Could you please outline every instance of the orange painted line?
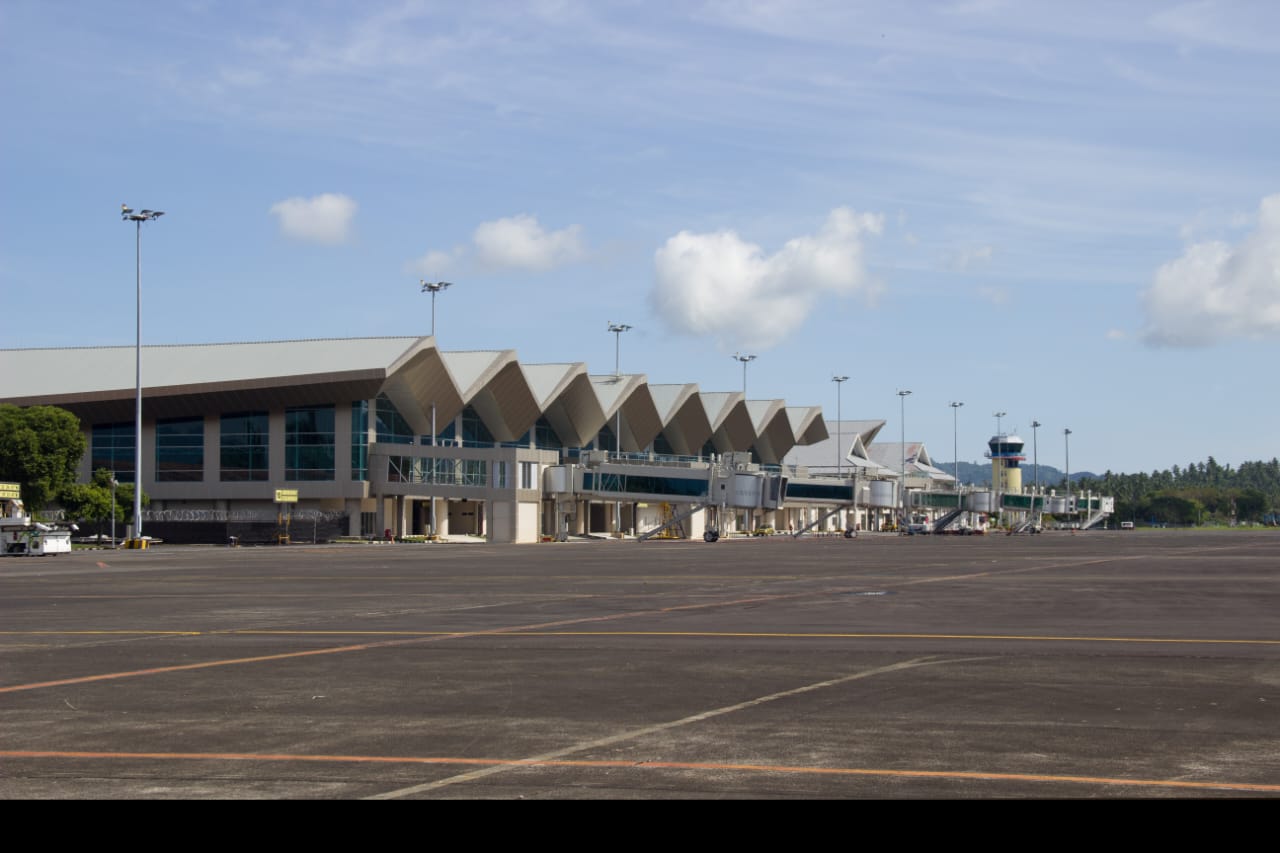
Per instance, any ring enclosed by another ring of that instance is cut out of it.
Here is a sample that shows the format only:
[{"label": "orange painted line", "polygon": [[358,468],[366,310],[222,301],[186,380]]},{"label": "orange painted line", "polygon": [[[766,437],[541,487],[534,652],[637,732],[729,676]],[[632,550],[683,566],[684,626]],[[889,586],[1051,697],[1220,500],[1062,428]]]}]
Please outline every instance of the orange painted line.
[{"label": "orange painted line", "polygon": [[737,601],[689,605],[655,610],[630,612],[478,631],[443,634],[427,637],[413,637],[311,650],[241,658],[226,659],[187,664],[85,676],[42,682],[5,686],[0,686],[0,694],[76,684],[219,667],[351,652],[471,637],[502,635],[516,632],[608,621],[680,610],[725,606],[769,600],[766,596]]},{"label": "orange painted line", "polygon": [[655,769],[776,774],[811,774],[815,775],[984,781],[1009,781],[1048,784],[1076,784],[1148,788],[1163,788],[1280,793],[1280,784],[1183,780],[1131,779],[1098,776],[957,771],[817,767],[709,762],[501,759],[446,757],[415,757],[230,753],[156,753],[7,750],[0,752],[0,757],[15,759],[53,758],[58,759],[292,762],[311,763],[380,764],[625,769]]},{"label": "orange painted line", "polygon": [[49,630],[47,631],[0,631],[0,636],[83,636],[87,635],[164,636],[199,636],[205,633],[200,631],[162,631],[140,630],[69,630],[55,631]]}]

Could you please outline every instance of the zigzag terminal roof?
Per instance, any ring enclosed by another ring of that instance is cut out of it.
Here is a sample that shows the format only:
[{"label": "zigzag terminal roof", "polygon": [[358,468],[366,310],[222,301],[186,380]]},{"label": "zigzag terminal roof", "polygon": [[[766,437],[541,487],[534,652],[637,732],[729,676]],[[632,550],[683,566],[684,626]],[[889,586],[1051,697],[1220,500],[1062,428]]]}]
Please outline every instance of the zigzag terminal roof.
[{"label": "zigzag terminal roof", "polygon": [[[584,363],[521,364],[512,350],[441,352],[432,337],[383,337],[143,346],[140,351],[145,418],[196,417],[207,413],[311,405],[319,401],[371,399],[385,392],[415,430],[430,433],[432,408],[440,426],[471,405],[498,441],[513,441],[543,416],[568,446],[584,446],[621,411],[624,450],[642,449],[664,431],[676,452],[697,453],[709,439],[720,453],[756,447],[773,462],[794,444],[822,440],[825,431],[819,407],[785,407],[782,400],[746,401],[740,392],[700,392],[696,383],[649,385],[644,374],[589,375]],[[48,404],[63,406],[89,422],[132,421],[135,390],[135,350],[134,346],[0,350],[0,402],[18,405]]]}]

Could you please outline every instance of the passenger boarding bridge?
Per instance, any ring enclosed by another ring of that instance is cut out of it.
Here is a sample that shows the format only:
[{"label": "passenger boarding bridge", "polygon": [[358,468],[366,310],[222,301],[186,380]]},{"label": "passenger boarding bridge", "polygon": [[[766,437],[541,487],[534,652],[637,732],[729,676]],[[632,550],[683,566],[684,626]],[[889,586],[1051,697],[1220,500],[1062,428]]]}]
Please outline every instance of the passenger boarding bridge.
[{"label": "passenger boarding bridge", "polygon": [[[767,467],[750,462],[749,453],[731,453],[706,461],[665,461],[657,457],[629,459],[598,451],[585,451],[576,460],[547,468],[543,482],[544,497],[555,502],[557,539],[567,539],[574,520],[589,502],[663,506],[662,516],[646,531],[635,525],[641,541],[679,529],[681,535],[717,541],[732,514],[743,512],[751,528],[750,519],[777,520],[778,514],[800,509],[797,535],[802,535],[838,513],[857,515],[859,508],[898,514],[901,510],[897,480],[805,475],[804,469]],[[969,515],[1004,515],[1016,521],[1015,530],[1038,529],[1042,514],[1084,516],[1078,527],[1089,528],[1114,512],[1114,498],[1088,495],[1067,496],[918,490],[907,489],[906,511],[913,517],[925,516],[929,532],[943,532]]]}]

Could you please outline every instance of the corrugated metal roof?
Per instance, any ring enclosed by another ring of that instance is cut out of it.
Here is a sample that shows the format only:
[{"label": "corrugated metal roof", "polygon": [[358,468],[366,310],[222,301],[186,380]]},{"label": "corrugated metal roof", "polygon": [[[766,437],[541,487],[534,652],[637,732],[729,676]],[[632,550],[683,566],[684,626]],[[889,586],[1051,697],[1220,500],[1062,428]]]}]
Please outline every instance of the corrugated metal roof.
[{"label": "corrugated metal roof", "polygon": [[[321,339],[272,342],[175,345],[144,345],[141,350],[141,377],[144,390],[148,388],[242,382],[308,374],[346,373],[387,367],[421,338],[407,337],[347,339]],[[0,350],[0,399],[9,399],[135,390],[136,383],[134,346],[43,349]]]}]

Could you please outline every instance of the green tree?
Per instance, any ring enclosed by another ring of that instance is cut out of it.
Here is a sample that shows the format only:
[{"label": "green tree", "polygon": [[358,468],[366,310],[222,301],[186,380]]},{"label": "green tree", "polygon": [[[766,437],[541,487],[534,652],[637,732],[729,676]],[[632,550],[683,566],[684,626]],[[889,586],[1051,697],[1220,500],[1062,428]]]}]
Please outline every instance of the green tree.
[{"label": "green tree", "polygon": [[1157,521],[1176,524],[1194,524],[1200,521],[1204,507],[1199,501],[1173,493],[1157,492],[1147,497],[1144,515]]},{"label": "green tree", "polygon": [[1236,498],[1236,507],[1237,517],[1243,521],[1260,521],[1270,508],[1270,502],[1265,493],[1258,489],[1252,488],[1246,488],[1241,491]]},{"label": "green tree", "polygon": [[66,487],[74,483],[79,464],[88,446],[77,417],[66,410],[51,406],[34,406],[24,408],[0,403],[0,481],[19,482],[23,501],[28,511],[33,513],[42,510]]},{"label": "green tree", "polygon": [[[94,474],[91,482],[87,484],[73,484],[64,488],[59,496],[59,501],[65,509],[68,519],[93,523],[99,536],[104,532],[104,526],[109,523],[114,512],[115,521],[121,525],[129,523],[132,519],[134,484],[120,483],[115,490],[115,506],[112,505],[111,471],[99,468]],[[149,504],[149,497],[143,493],[143,505]]]}]

